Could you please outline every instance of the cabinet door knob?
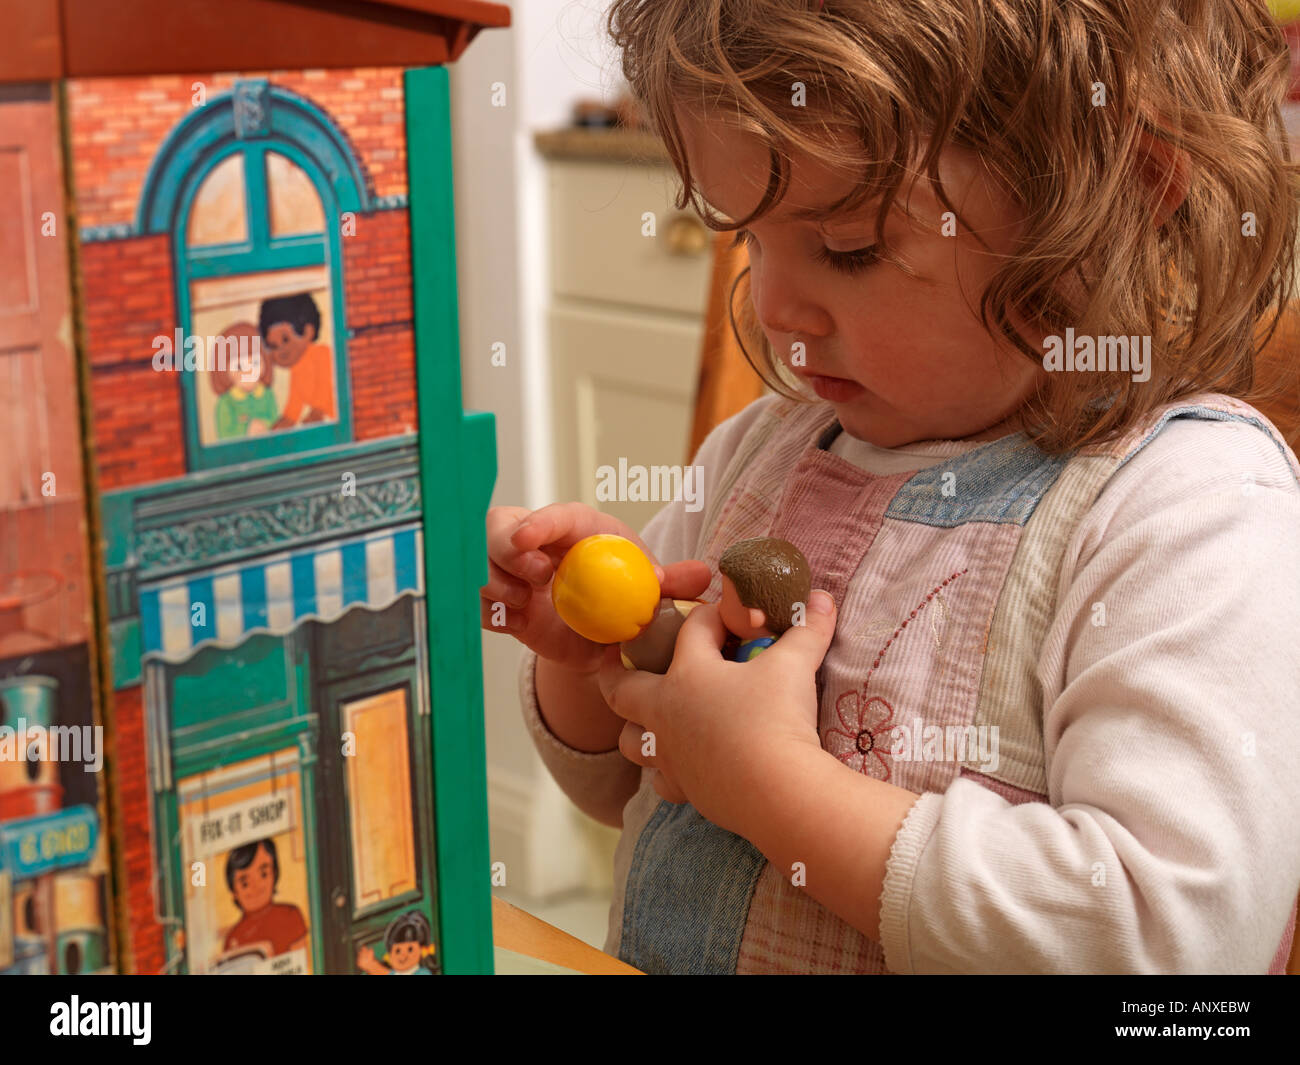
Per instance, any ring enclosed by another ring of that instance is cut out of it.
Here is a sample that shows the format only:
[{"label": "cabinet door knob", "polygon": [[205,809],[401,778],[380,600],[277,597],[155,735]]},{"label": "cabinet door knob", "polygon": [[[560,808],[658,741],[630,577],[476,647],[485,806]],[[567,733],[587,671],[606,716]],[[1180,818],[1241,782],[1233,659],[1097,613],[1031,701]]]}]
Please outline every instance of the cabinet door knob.
[{"label": "cabinet door knob", "polygon": [[699,219],[691,215],[678,214],[669,222],[667,234],[667,246],[671,254],[681,256],[696,256],[704,253],[708,246],[708,230]]}]

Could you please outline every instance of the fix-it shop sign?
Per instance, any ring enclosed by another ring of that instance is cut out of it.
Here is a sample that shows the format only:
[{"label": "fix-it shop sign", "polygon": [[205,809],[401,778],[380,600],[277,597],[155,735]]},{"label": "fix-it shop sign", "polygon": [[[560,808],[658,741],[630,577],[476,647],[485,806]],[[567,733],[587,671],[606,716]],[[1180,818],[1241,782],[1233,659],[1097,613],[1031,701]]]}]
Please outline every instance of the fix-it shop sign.
[{"label": "fix-it shop sign", "polygon": [[206,860],[250,842],[291,831],[296,827],[295,806],[288,795],[272,795],[223,806],[188,820],[188,853],[193,859]]}]

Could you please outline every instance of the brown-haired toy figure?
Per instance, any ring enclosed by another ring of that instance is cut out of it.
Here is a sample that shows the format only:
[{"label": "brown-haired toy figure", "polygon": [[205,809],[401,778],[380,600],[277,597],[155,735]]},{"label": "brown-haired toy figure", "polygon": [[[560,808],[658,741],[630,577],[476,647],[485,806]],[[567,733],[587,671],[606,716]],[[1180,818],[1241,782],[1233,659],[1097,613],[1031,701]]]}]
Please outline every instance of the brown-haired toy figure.
[{"label": "brown-haired toy figure", "polygon": [[754,538],[740,541],[728,547],[719,560],[723,589],[720,612],[724,625],[740,642],[728,656],[738,662],[749,661],[768,647],[794,623],[796,612],[805,610],[811,591],[810,567],[804,555],[794,544],[780,538]]},{"label": "brown-haired toy figure", "polygon": [[[725,657],[742,663],[755,657],[793,624],[796,609],[805,609],[811,590],[810,568],[803,553],[790,542],[777,538],[754,538],[736,542],[723,553],[719,562],[723,587],[720,616],[731,637],[724,649]],[[666,674],[673,658],[677,636],[687,615],[701,601],[662,598],[655,616],[636,638],[621,645],[623,662],[626,668]]]}]

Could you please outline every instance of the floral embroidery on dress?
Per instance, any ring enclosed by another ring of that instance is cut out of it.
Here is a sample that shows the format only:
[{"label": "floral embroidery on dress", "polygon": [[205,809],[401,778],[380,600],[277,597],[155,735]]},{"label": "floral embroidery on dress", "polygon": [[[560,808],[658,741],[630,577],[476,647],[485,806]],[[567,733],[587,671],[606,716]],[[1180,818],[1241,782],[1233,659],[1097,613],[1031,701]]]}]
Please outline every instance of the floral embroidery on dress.
[{"label": "floral embroidery on dress", "polygon": [[868,688],[871,678],[889,648],[907,627],[944,588],[969,570],[963,569],[951,574],[936,585],[897,627],[875,656],[861,689],[847,692],[837,698],[835,707],[840,726],[828,729],[823,740],[824,748],[854,770],[887,782],[891,776],[891,738],[894,707],[881,696],[868,696]]},{"label": "floral embroidery on dress", "polygon": [[886,757],[890,743],[894,710],[886,700],[878,696],[866,698],[865,691],[861,693],[855,690],[843,694],[836,700],[836,712],[840,725],[826,731],[825,748],[854,770],[887,782],[891,775],[890,763]]}]

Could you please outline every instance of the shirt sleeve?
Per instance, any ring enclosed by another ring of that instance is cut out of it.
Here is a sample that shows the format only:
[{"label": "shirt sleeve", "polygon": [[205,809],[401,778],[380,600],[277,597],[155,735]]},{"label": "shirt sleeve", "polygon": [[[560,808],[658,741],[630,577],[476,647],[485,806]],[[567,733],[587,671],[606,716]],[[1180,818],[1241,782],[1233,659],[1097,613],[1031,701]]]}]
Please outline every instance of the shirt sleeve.
[{"label": "shirt sleeve", "polygon": [[1070,540],[1060,578],[1056,612],[1039,657],[1049,801],[1014,805],[971,779],[958,778],[942,793],[925,793],[909,812],[890,853],[881,905],[881,940],[889,968],[899,973],[1023,972],[1264,973],[1277,952],[1300,886],[1300,656],[1300,490],[1278,447],[1258,429],[1232,422],[1175,421],[1115,474]]},{"label": "shirt sleeve", "polygon": [[[579,751],[563,743],[547,727],[540,713],[535,688],[536,653],[525,649],[518,672],[520,701],[526,727],[541,759],[560,788],[578,805],[585,808],[606,808],[620,801],[625,802],[636,790],[641,774],[640,768],[627,761],[617,749],[596,753]],[[718,481],[741,440],[765,408],[780,397],[765,396],[717,426],[704,441],[693,461],[700,489],[690,505],[684,500],[673,501],[661,508],[640,533],[642,539],[661,565],[693,558],[712,486]]]}]

